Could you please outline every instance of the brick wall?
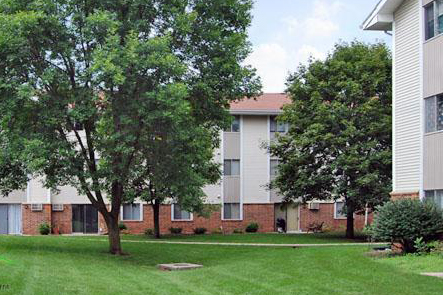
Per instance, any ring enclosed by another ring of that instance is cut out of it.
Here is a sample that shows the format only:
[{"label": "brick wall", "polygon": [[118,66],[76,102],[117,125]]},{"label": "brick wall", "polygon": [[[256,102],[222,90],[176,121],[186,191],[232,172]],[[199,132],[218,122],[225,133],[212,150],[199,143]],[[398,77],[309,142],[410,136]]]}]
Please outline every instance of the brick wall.
[{"label": "brick wall", "polygon": [[405,199],[403,198],[418,199],[419,197],[419,192],[412,192],[400,193],[392,192],[390,195],[392,200]]},{"label": "brick wall", "polygon": [[70,205],[65,204],[64,207],[63,211],[53,211],[52,214],[52,223],[54,228],[58,228],[60,234],[71,234],[72,232],[72,206]]},{"label": "brick wall", "polygon": [[[244,229],[249,223],[254,222],[259,223],[259,232],[270,232],[274,231],[274,204],[243,204],[244,215],[242,221],[231,221],[221,220],[221,210],[214,211],[209,218],[199,217],[194,215],[193,221],[171,221],[171,205],[162,205],[160,211],[160,230],[162,234],[169,234],[169,227],[178,227],[182,228],[184,234],[192,234],[194,228],[203,227],[207,229],[210,232],[221,228],[226,233],[231,233],[234,229],[239,228]],[[152,207],[149,205],[144,205],[143,212],[143,221],[126,221],[124,222],[128,228],[128,232],[135,234],[142,234],[148,228],[154,229]]]},{"label": "brick wall", "polygon": [[[324,222],[324,228],[326,227],[334,231],[340,230],[341,231],[346,229],[346,219],[334,219],[334,204],[320,203],[320,210],[309,210],[307,205],[301,205],[300,212],[300,226],[301,230],[305,232],[308,228],[310,224],[315,223],[320,224],[318,223]],[[356,215],[354,218],[354,226],[356,230],[360,230],[364,228],[364,215]],[[372,223],[373,214],[369,214],[368,219],[369,224]]]},{"label": "brick wall", "polygon": [[51,224],[51,204],[43,204],[43,211],[31,211],[31,204],[22,204],[22,220],[23,234],[28,235],[39,235],[38,227],[41,223],[46,222]]}]

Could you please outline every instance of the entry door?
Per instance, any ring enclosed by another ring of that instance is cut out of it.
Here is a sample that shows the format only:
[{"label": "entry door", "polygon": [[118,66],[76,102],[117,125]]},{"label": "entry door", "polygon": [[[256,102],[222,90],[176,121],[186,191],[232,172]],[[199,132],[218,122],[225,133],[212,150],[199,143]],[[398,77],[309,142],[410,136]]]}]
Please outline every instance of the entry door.
[{"label": "entry door", "polygon": [[10,204],[8,207],[8,233],[11,234],[21,234],[22,223],[21,210],[21,205],[19,204]]},{"label": "entry door", "polygon": [[98,233],[98,211],[91,205],[72,205],[72,231],[75,233]]},{"label": "entry door", "polygon": [[299,208],[298,206],[288,205],[287,208],[287,232],[298,232],[299,230]]},{"label": "entry door", "polygon": [[8,205],[6,205],[0,204],[0,234],[8,234]]}]

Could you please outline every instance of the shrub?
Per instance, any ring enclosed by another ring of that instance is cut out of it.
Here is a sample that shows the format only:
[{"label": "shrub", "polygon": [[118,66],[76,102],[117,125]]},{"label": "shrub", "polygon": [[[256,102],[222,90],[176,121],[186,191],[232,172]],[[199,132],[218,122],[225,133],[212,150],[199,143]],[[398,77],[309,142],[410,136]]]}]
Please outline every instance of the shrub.
[{"label": "shrub", "polygon": [[427,244],[429,248],[431,253],[434,254],[438,255],[443,256],[443,241],[433,241]]},{"label": "shrub", "polygon": [[207,230],[206,228],[194,228],[194,233],[198,235],[205,234]]},{"label": "shrub", "polygon": [[154,230],[150,228],[146,228],[148,229],[145,229],[144,233],[146,233],[144,234],[150,236],[154,235]]},{"label": "shrub", "polygon": [[170,227],[170,229],[169,229],[172,235],[173,234],[181,234],[182,232],[182,228],[179,227],[175,228],[174,227]]},{"label": "shrub", "polygon": [[233,233],[236,234],[242,234],[243,232],[243,230],[238,228],[237,228],[233,230]]},{"label": "shrub", "polygon": [[211,234],[223,234],[223,232],[221,228],[218,228],[213,230],[212,229]]},{"label": "shrub", "polygon": [[418,238],[414,241],[414,245],[415,251],[417,255],[423,255],[429,253],[430,249],[429,244],[424,241],[422,237],[419,238]]},{"label": "shrub", "polygon": [[249,233],[253,233],[257,232],[259,228],[259,224],[255,222],[251,222],[253,223],[249,223],[245,229],[245,231]]},{"label": "shrub", "polygon": [[45,223],[41,223],[38,227],[38,229],[41,235],[49,235],[50,231],[51,231],[51,227],[48,223],[44,222]]},{"label": "shrub", "polygon": [[118,226],[119,226],[120,231],[127,230],[127,226],[122,222],[120,222]]},{"label": "shrub", "polygon": [[443,218],[442,211],[437,208],[432,204],[428,202],[422,202],[418,200],[402,199],[403,200],[391,201],[377,208],[372,229],[372,237],[377,240],[389,241],[393,243],[400,243],[404,252],[413,254],[416,250],[414,243],[418,238],[422,237],[424,242],[432,241],[443,229]]}]

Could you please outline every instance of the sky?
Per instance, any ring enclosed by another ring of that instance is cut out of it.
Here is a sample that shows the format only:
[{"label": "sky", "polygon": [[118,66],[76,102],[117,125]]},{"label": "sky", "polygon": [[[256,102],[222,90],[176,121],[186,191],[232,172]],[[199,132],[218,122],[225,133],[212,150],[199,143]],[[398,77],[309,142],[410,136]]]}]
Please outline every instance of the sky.
[{"label": "sky", "polygon": [[262,80],[264,92],[283,92],[288,74],[295,71],[300,63],[306,63],[309,57],[324,59],[338,41],[351,41],[355,39],[366,42],[372,42],[382,41],[390,46],[393,38],[382,32],[362,31],[360,25],[370,13],[379,0],[255,0],[252,25],[249,30],[249,38],[253,46],[253,51],[245,62],[256,68]]}]

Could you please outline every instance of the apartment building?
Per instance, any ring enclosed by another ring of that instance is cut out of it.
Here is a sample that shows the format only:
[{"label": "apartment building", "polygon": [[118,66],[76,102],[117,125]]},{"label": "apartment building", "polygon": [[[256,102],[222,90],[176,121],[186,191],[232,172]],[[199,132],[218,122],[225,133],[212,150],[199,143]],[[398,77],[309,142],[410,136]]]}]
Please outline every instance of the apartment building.
[{"label": "apartment building", "polygon": [[409,197],[433,200],[438,206],[443,207],[443,37],[443,0],[381,0],[362,25],[363,30],[375,30],[392,32],[393,40],[393,139],[393,190],[392,194],[393,198]]},{"label": "apartment building", "polygon": [[[218,184],[205,187],[208,204],[215,205],[210,218],[205,218],[183,210],[176,204],[166,204],[161,207],[160,215],[161,233],[168,233],[170,227],[181,227],[184,233],[192,233],[194,228],[201,227],[207,228],[209,232],[220,229],[227,234],[236,229],[243,229],[251,222],[258,222],[261,232],[276,232],[276,219],[281,218],[286,221],[288,233],[306,231],[311,224],[324,222],[326,227],[333,229],[345,229],[346,217],[341,211],[343,202],[315,202],[303,205],[290,204],[282,206],[282,198],[277,192],[268,190],[267,185],[278,172],[278,160],[269,155],[263,145],[275,138],[277,133],[285,133],[288,129],[287,124],[277,122],[275,118],[280,114],[284,105],[291,101],[285,94],[265,94],[258,98],[232,103],[230,111],[234,118],[232,125],[221,134],[221,147],[214,154],[217,161],[223,165],[223,177]],[[69,234],[74,233],[106,233],[106,226],[100,215],[85,196],[79,195],[73,187],[62,187],[56,192],[43,188],[39,179],[33,179],[29,182],[26,190],[13,192],[8,198],[0,198],[0,234],[38,234],[38,225],[44,222],[51,224],[55,233]],[[153,217],[151,205],[141,202],[123,205],[121,209],[121,218],[130,233],[140,234],[149,228],[153,228]],[[356,216],[355,227],[361,229],[364,225],[364,216]]]}]

